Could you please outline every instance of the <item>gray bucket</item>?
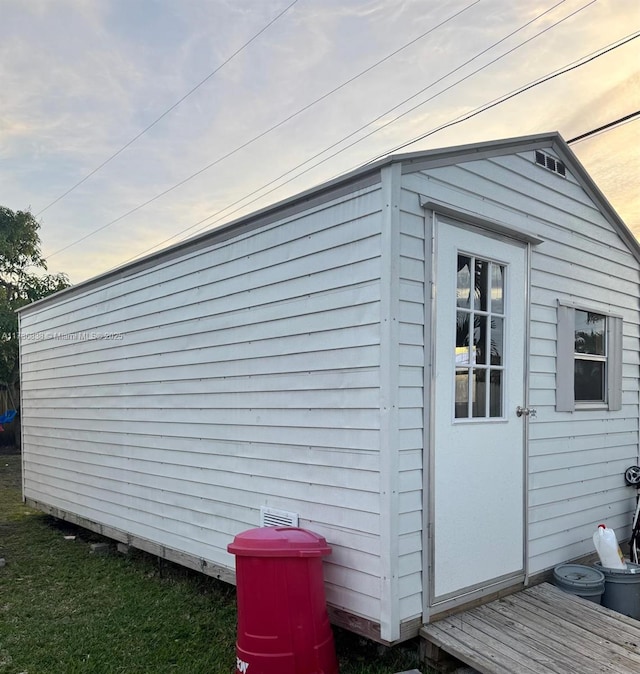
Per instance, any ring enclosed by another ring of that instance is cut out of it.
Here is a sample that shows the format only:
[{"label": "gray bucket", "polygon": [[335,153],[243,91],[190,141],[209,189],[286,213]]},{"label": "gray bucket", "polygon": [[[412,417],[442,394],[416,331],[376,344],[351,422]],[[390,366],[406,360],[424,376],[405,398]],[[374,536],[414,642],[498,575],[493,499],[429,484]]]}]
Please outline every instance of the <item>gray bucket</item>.
[{"label": "gray bucket", "polygon": [[597,569],[591,567],[575,564],[561,564],[555,568],[553,573],[555,585],[566,592],[579,596],[589,601],[600,604],[605,588],[605,576],[603,572]]},{"label": "gray bucket", "polygon": [[604,567],[598,562],[593,567],[603,573],[605,578],[605,587],[601,605],[640,621],[640,565],[627,562],[627,569],[616,569]]}]

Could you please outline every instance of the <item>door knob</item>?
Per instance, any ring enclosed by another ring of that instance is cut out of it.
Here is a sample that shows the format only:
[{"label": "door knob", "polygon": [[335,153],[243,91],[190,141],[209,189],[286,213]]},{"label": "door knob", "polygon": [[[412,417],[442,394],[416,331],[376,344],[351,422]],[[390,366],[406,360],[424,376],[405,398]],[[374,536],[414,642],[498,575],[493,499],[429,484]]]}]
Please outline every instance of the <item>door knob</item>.
[{"label": "door knob", "polygon": [[537,414],[537,410],[534,408],[532,408],[517,406],[516,410],[516,414],[518,417],[527,416],[533,418],[535,418]]}]

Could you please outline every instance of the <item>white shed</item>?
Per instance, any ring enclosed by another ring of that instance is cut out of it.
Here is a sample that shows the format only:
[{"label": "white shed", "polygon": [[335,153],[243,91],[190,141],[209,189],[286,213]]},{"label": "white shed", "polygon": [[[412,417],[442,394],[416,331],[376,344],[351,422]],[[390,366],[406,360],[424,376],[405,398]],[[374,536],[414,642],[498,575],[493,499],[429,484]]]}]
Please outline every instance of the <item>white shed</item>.
[{"label": "white shed", "polygon": [[30,505],[233,583],[234,558],[225,550],[237,532],[282,519],[324,535],[334,550],[324,566],[331,620],[387,644],[415,636],[421,625],[460,607],[527,584],[557,564],[591,554],[594,527],[603,520],[625,538],[634,501],[622,473],[638,460],[639,411],[640,247],[561,137],[553,133],[390,157],[212,231],[92,279],[24,308],[20,314],[24,497]]}]

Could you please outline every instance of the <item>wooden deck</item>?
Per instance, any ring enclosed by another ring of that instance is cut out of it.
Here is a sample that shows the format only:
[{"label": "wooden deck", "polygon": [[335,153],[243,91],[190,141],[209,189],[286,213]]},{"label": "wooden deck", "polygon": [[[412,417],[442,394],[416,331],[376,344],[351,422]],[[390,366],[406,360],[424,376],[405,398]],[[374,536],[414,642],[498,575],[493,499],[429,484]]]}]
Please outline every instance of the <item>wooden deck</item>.
[{"label": "wooden deck", "polygon": [[547,582],[425,626],[421,629],[421,637],[484,674],[638,674],[640,670],[640,622],[573,595],[565,593]]}]

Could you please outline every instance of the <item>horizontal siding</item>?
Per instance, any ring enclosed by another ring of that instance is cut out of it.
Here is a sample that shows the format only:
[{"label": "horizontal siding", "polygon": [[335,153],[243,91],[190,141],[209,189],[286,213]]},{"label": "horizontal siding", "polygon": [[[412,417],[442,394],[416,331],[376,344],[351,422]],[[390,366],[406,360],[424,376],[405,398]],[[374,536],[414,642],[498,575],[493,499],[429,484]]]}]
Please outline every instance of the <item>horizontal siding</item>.
[{"label": "horizontal siding", "polygon": [[[241,397],[233,397],[238,393],[267,393],[287,395],[288,404],[295,407],[298,396],[291,396],[292,391],[308,396],[308,402],[319,391],[327,389],[336,392],[346,389],[356,391],[358,396],[360,389],[376,390],[378,375],[376,368],[361,368],[347,372],[331,370],[314,372],[313,376],[300,377],[298,372],[266,375],[258,378],[243,376],[238,376],[213,379],[187,379],[172,379],[172,395],[201,394],[217,395],[221,403],[223,399],[232,399],[234,406],[240,406]],[[122,385],[102,383],[98,392],[90,381],[83,387],[76,379],[69,377],[62,383],[71,385],[60,387],[60,380],[41,381],[39,387],[23,395],[30,400],[43,396],[89,399],[103,395],[136,399],[141,404],[139,399],[168,396],[152,381],[128,381],[126,393],[123,397]],[[251,399],[247,394],[244,399]]]},{"label": "horizontal siding", "polygon": [[[638,379],[640,322],[638,312],[640,273],[637,260],[576,179],[570,173],[566,180],[534,165],[532,151],[428,170],[405,176],[405,185],[414,193],[535,234],[544,241],[533,248],[531,278],[530,404],[537,409],[537,417],[530,422],[529,499],[529,572],[534,573],[592,552],[591,534],[600,520],[624,530],[631,518],[633,495],[624,487],[623,468],[638,462]],[[558,299],[570,300],[602,312],[623,316],[623,408],[618,412],[595,410],[559,413],[555,412],[556,337],[556,309]]]},{"label": "horizontal siding", "polygon": [[[183,257],[158,262],[151,270],[143,271],[136,275],[89,288],[82,294],[87,306],[82,309],[82,316],[97,317],[120,308],[126,311],[135,306],[144,304],[147,297],[176,296],[179,292],[191,293],[212,284],[235,293],[242,287],[230,281],[236,277],[244,277],[253,270],[281,264],[314,255],[315,252],[331,251],[340,237],[334,233],[350,223],[365,221],[380,210],[379,188],[371,188],[357,193],[351,198],[312,209],[299,216],[286,219],[280,223],[234,237],[215,245],[216,254],[215,263],[211,265],[211,248],[207,247]],[[26,313],[34,329],[44,325],[65,324],[60,318],[75,318],[76,296],[72,295]],[[360,238],[357,227],[344,241],[355,242]],[[282,238],[282,226],[288,230],[289,238]],[[337,207],[342,211],[339,218],[332,217]],[[220,287],[220,281],[229,285]],[[280,277],[288,281],[286,274]]]},{"label": "horizontal siding", "polygon": [[108,407],[103,410],[96,410],[96,418],[90,420],[68,419],[58,420],[54,417],[38,417],[36,413],[31,413],[22,417],[24,427],[38,429],[44,437],[52,429],[58,430],[64,428],[71,443],[74,437],[85,435],[90,437],[94,434],[110,437],[112,442],[119,442],[119,429],[124,429],[135,444],[135,436],[152,436],[160,434],[178,441],[188,438],[205,443],[215,440],[231,443],[235,442],[254,443],[259,442],[290,445],[304,444],[316,447],[340,448],[345,450],[362,451],[378,451],[379,445],[377,430],[349,429],[322,427],[314,427],[262,426],[258,422],[250,427],[231,423],[216,425],[210,424],[203,418],[198,424],[179,423],[162,421],[128,420],[121,418],[105,422],[102,417]]},{"label": "horizontal siding", "polygon": [[[325,536],[334,549],[327,566],[328,597],[336,606],[379,622],[380,398],[380,189],[371,187],[289,218],[140,271],[45,305],[21,315],[25,496],[231,569],[235,561],[225,548],[236,533],[258,525],[262,505],[299,513],[300,523]],[[400,420],[409,427],[416,427],[415,378],[411,375]],[[409,320],[402,339],[416,347],[416,334]],[[414,526],[409,517],[400,523],[401,532]]]},{"label": "horizontal siding", "polygon": [[423,488],[422,462],[424,437],[424,358],[425,244],[425,226],[424,215],[417,202],[407,202],[403,191],[401,200],[400,233],[400,351],[399,355],[401,371],[399,386],[399,401],[401,446],[399,450],[399,515],[402,520],[399,544],[398,574],[399,614],[402,623],[422,615],[423,605],[422,564]]},{"label": "horizontal siding", "polygon": [[[194,307],[181,307],[172,296],[165,296],[146,302],[143,317],[136,311],[134,316],[126,318],[111,310],[93,327],[87,318],[67,323],[53,324],[49,330],[39,332],[26,321],[24,329],[27,339],[33,334],[36,338],[31,351],[33,360],[44,366],[51,355],[51,347],[55,345],[57,357],[77,353],[77,343],[82,341],[85,354],[108,352],[115,360],[121,348],[172,338],[185,340],[184,335],[192,335],[191,344],[197,347],[199,338],[203,338],[213,330],[220,331],[221,344],[231,343],[246,326],[265,323],[272,324],[270,335],[274,337],[280,336],[283,324],[302,315],[308,322],[321,317],[324,311],[364,305],[372,294],[371,286],[377,272],[377,265],[374,259],[355,262],[347,254],[338,269],[307,276],[300,284],[294,280],[280,283],[278,288],[256,287],[243,297],[223,295],[213,299],[201,299]],[[116,334],[114,339],[86,339],[93,334]],[[162,333],[149,334],[149,324],[161,325]],[[369,241],[370,252],[374,251],[379,244],[375,237]],[[322,296],[330,292],[335,305]],[[338,284],[342,277],[346,286],[343,290]],[[127,344],[122,344],[126,333]]]}]

